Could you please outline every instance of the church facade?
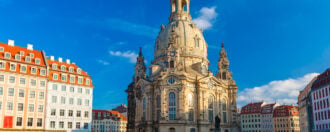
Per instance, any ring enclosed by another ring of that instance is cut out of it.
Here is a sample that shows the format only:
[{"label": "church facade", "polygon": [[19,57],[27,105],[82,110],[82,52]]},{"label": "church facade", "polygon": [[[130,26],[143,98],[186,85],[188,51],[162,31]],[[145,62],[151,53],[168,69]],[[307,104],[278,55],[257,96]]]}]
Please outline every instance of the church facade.
[{"label": "church facade", "polygon": [[239,131],[239,123],[237,115],[236,95],[238,87],[232,77],[232,74],[229,69],[229,62],[223,43],[220,52],[218,64],[218,71],[215,76],[208,68],[210,63],[207,57],[207,51],[208,45],[204,39],[202,31],[193,23],[189,10],[190,0],[170,0],[171,8],[171,14],[167,26],[162,25],[158,36],[155,43],[154,54],[154,59],[149,67],[148,75],[141,48],[136,64],[134,78],[126,91],[128,95],[128,124],[127,128],[129,132],[207,132],[211,131],[218,132],[234,132]]}]

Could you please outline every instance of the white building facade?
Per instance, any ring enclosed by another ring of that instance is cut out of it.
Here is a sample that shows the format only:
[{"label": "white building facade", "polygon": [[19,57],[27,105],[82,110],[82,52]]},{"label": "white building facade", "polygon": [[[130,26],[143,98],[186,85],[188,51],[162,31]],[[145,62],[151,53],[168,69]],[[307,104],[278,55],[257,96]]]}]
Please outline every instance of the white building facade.
[{"label": "white building facade", "polygon": [[89,76],[73,63],[68,60],[64,63],[60,57],[58,61],[54,60],[54,57],[50,57],[48,60],[49,70],[49,77],[47,97],[46,114],[46,130],[57,130],[78,131],[91,132],[92,110],[93,87]]},{"label": "white building facade", "polygon": [[261,116],[261,126],[262,132],[274,132],[273,127],[273,113],[274,109],[278,106],[281,106],[277,103],[273,104],[268,104],[262,107]]},{"label": "white building facade", "polygon": [[92,126],[92,132],[126,132],[127,130],[127,118],[117,111],[98,110],[93,110],[92,119],[93,117]]},{"label": "white building facade", "polygon": [[330,68],[323,73],[317,77],[317,78],[313,84],[312,88],[311,97],[313,109],[313,118],[314,126],[313,131],[317,132],[321,132],[330,131]]}]

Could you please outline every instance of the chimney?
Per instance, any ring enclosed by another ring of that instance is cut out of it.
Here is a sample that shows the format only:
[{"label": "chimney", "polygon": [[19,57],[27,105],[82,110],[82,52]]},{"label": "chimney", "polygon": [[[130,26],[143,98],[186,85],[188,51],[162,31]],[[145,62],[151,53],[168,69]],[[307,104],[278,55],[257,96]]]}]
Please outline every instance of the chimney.
[{"label": "chimney", "polygon": [[58,59],[59,62],[62,62],[63,60],[60,56]]},{"label": "chimney", "polygon": [[69,64],[70,64],[70,59],[66,59],[66,63]]},{"label": "chimney", "polygon": [[50,56],[50,60],[53,61],[54,61],[54,56]]},{"label": "chimney", "polygon": [[29,50],[33,50],[33,45],[31,44],[27,44],[27,49]]},{"label": "chimney", "polygon": [[8,40],[8,45],[10,46],[14,46],[14,40]]}]

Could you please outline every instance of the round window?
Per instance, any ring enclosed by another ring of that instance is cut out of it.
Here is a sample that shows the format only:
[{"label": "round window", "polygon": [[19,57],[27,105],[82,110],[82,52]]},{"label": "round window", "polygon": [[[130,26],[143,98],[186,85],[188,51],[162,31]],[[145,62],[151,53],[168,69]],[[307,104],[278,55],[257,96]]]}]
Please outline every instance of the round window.
[{"label": "round window", "polygon": [[175,83],[175,79],[172,77],[168,79],[168,83],[170,84],[174,84]]}]

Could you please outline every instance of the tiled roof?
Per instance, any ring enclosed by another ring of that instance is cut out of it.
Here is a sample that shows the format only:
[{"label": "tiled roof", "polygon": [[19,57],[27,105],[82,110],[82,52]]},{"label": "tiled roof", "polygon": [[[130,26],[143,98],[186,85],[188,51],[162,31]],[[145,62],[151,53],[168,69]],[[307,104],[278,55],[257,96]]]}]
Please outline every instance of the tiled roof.
[{"label": "tiled roof", "polygon": [[279,106],[275,108],[273,115],[273,117],[279,117],[294,116],[299,116],[298,109],[298,107],[297,106],[287,105],[281,105],[283,106]]},{"label": "tiled roof", "polygon": [[[93,120],[97,120],[110,119],[118,121],[121,120],[127,121],[127,118],[117,111],[103,110],[96,110],[94,109],[92,110],[94,114],[93,116]],[[98,118],[98,113],[101,113],[101,116],[99,117]],[[108,115],[103,115],[107,113],[108,113]]]},{"label": "tiled roof", "polygon": [[274,109],[274,105],[276,104],[267,104],[263,106],[262,107],[261,114],[272,114]]},{"label": "tiled roof", "polygon": [[261,108],[264,103],[265,102],[258,102],[254,103],[251,103],[243,107],[242,106],[241,114],[252,114],[261,113]]},{"label": "tiled roof", "polygon": [[314,82],[312,88],[312,90],[316,90],[321,87],[327,85],[329,85],[330,83],[330,68],[328,69],[317,77],[317,78]]}]

